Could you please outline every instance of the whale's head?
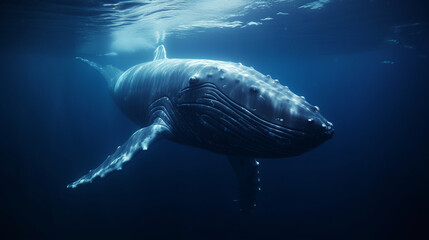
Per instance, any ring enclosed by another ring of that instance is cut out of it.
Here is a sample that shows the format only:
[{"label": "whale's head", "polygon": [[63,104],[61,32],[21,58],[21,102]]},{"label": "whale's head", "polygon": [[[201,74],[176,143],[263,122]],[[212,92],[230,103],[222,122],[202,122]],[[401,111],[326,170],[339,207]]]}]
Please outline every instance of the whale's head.
[{"label": "whale's head", "polygon": [[334,129],[333,124],[321,115],[319,107],[311,104],[302,96],[298,96],[281,84],[277,84],[277,87],[282,90],[273,94],[268,91],[265,104],[256,103],[254,104],[259,105],[260,111],[255,111],[255,115],[261,116],[261,118],[273,124],[272,131],[278,130],[290,133],[290,136],[284,138],[285,141],[294,146],[292,155],[296,155],[318,146],[327,140],[333,137],[334,133]]},{"label": "whale's head", "polygon": [[201,124],[199,129],[205,133],[207,143],[215,145],[214,150],[225,152],[224,148],[232,147],[231,154],[250,155],[256,157],[285,157],[298,155],[319,145],[333,136],[334,132],[333,124],[327,120],[320,114],[319,107],[312,105],[305,98],[295,94],[277,80],[273,79],[268,75],[264,75],[253,69],[239,64],[229,63],[202,71],[195,75],[190,77],[188,86],[183,92],[181,99],[188,103],[181,106],[190,109]]}]

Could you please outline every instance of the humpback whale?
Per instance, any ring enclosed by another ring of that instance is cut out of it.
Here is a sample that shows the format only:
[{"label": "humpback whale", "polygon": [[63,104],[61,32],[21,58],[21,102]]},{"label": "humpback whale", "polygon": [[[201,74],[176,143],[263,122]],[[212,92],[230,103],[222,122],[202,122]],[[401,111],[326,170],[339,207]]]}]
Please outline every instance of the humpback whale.
[{"label": "humpback whale", "polygon": [[153,61],[140,64],[123,71],[111,66],[102,66],[83,58],[76,57],[99,71],[106,80],[110,93],[123,113],[142,127],[120,146],[99,166],[66,187],[73,188],[91,181],[97,177],[102,177],[115,170],[121,170],[124,163],[128,162],[139,152],[148,150],[152,144],[161,139],[166,139],[182,144],[205,149],[226,155],[237,177],[239,185],[238,194],[238,205],[242,211],[248,211],[255,206],[255,197],[260,190],[258,172],[259,162],[254,158],[281,158],[299,155],[319,145],[334,135],[333,124],[326,120],[319,112],[319,108],[308,103],[304,97],[298,96],[271,76],[262,74],[251,67],[247,67],[239,63],[198,59],[169,59],[166,54],[165,47],[161,45],[156,48]]}]

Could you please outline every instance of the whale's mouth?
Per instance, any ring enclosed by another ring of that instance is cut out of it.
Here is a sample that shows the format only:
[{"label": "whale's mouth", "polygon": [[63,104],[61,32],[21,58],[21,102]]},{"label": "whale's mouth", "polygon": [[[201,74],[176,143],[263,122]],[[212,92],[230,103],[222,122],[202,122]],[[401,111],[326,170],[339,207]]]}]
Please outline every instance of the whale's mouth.
[{"label": "whale's mouth", "polygon": [[331,139],[334,135],[335,132],[333,128],[329,128],[331,129],[328,129],[322,133],[323,138],[327,139]]},{"label": "whale's mouth", "polygon": [[235,102],[221,91],[213,83],[203,83],[182,89],[177,100],[178,108],[185,120],[190,126],[188,129],[196,129],[206,137],[200,141],[215,146],[221,150],[211,149],[215,151],[228,151],[228,147],[233,149],[235,155],[237,151],[242,151],[242,155],[251,155],[257,157],[283,157],[296,155],[314,147],[315,143],[310,144],[306,143],[311,133],[277,124],[259,117],[248,109]]}]

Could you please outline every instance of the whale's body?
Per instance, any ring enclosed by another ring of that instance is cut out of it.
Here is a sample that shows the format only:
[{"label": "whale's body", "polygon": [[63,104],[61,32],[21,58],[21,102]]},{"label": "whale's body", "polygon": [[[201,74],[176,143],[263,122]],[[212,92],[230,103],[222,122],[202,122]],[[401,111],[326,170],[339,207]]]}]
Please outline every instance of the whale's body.
[{"label": "whale's body", "polygon": [[156,140],[165,138],[175,142],[205,149],[227,155],[237,175],[240,185],[239,201],[241,209],[246,210],[253,208],[259,180],[257,168],[258,162],[253,158],[267,158],[295,156],[319,145],[333,135],[332,124],[318,112],[318,107],[311,105],[302,97],[297,96],[276,80],[240,63],[193,59],[167,59],[163,45],[157,48],[154,61],[137,65],[123,72],[110,66],[103,67],[84,59],[81,59],[100,71],[107,80],[110,91],[121,110],[132,120],[145,128],[139,130],[101,165],[69,186],[74,187],[82,183],[89,182],[96,177],[121,168],[123,163],[131,159],[137,151],[148,149],[149,145]]}]

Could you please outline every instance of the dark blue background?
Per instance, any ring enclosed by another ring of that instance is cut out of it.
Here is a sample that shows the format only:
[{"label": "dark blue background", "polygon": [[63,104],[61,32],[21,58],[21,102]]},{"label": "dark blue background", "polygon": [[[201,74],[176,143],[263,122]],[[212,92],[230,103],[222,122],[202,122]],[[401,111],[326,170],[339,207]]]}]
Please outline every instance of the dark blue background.
[{"label": "dark blue background", "polygon": [[[249,216],[242,216],[232,201],[236,196],[237,184],[231,168],[224,156],[164,141],[159,142],[126,166],[122,171],[74,190],[66,189],[66,185],[100,163],[139,127],[126,118],[115,105],[100,74],[74,59],[78,53],[79,34],[71,28],[64,29],[50,28],[48,19],[42,24],[21,19],[31,19],[32,9],[8,11],[17,5],[4,5],[2,9],[2,34],[0,54],[1,91],[0,158],[1,215],[0,236],[4,239],[111,239],[115,238],[170,239],[409,239],[428,237],[428,163],[426,153],[428,146],[428,93],[429,77],[427,7],[417,1],[334,1],[323,9],[315,12],[304,10],[297,11],[284,31],[284,23],[273,21],[257,27],[241,29],[218,29],[188,35],[184,38],[167,37],[166,44],[168,57],[189,58],[207,58],[240,62],[279,79],[299,95],[305,95],[309,102],[320,106],[322,114],[335,125],[335,137],[313,151],[294,158],[260,160],[262,188],[255,211]],[[150,50],[113,58],[85,56],[103,64],[112,64],[123,69],[152,58]],[[254,18],[275,14],[278,9],[260,11]],[[419,22],[416,26],[404,26],[399,33],[394,26]],[[387,44],[386,39],[400,39],[399,44]],[[392,60],[396,64],[382,64]]]}]

